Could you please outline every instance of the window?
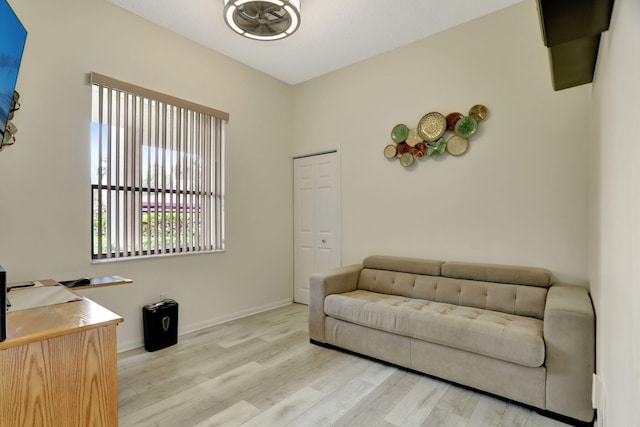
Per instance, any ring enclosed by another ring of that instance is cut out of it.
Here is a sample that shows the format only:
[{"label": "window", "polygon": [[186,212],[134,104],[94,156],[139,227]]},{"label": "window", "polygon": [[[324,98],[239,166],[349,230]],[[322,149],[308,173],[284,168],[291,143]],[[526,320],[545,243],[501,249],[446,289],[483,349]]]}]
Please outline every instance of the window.
[{"label": "window", "polygon": [[97,260],[111,260],[124,258],[224,251],[224,133],[229,114],[109,78],[95,73],[91,73],[92,97],[91,152],[92,182],[92,259]]}]

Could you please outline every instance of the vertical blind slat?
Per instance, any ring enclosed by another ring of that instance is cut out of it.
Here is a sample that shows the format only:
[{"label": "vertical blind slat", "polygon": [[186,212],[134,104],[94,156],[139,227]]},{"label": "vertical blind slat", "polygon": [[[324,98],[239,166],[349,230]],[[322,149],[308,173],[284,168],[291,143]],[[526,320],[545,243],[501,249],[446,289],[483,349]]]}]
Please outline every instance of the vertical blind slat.
[{"label": "vertical blind slat", "polygon": [[171,250],[175,253],[175,236],[177,212],[175,208],[176,206],[175,192],[173,191],[176,187],[175,174],[176,152],[175,148],[176,114],[176,108],[171,106],[171,117],[169,146],[171,151],[170,180],[169,178],[171,193],[169,194],[171,207],[171,225],[169,229],[169,241],[171,245]]},{"label": "vertical blind slat", "polygon": [[215,175],[213,179],[216,187],[215,190],[215,236],[215,245],[222,245],[222,208],[223,210],[222,201],[222,179],[221,181],[222,175],[221,161],[223,154],[220,142],[221,140],[223,128],[221,128],[219,121],[216,121],[215,136],[215,141],[214,146],[216,151],[214,156],[215,170]]},{"label": "vertical blind slat", "polygon": [[115,243],[115,249],[114,253],[115,257],[120,257],[120,192],[119,188],[120,180],[120,160],[121,156],[120,143],[121,143],[120,136],[121,120],[120,122],[121,106],[121,91],[115,91],[116,95],[116,111],[115,124],[116,122],[115,148],[114,152],[115,158],[115,187],[113,191],[115,202],[115,235],[114,239]]},{"label": "vertical blind slat", "polygon": [[196,250],[197,242],[196,226],[197,222],[196,209],[196,200],[195,196],[197,189],[196,166],[196,158],[195,153],[197,153],[197,143],[198,121],[197,112],[192,112],[191,138],[190,139],[190,152],[192,156],[189,161],[191,182],[191,190],[189,198],[190,200],[190,205],[191,221],[189,233],[190,239],[189,245],[192,250]]},{"label": "vertical blind slat", "polygon": [[139,109],[140,113],[137,118],[138,124],[138,133],[136,137],[136,151],[139,153],[136,171],[136,186],[139,190],[135,192],[137,197],[136,222],[139,226],[138,231],[136,246],[138,250],[138,255],[140,256],[144,255],[143,236],[144,231],[143,226],[142,214],[143,208],[143,172],[144,156],[142,151],[144,138],[144,125],[145,105],[143,100],[137,97],[135,101],[139,103]]},{"label": "vertical blind slat", "polygon": [[[125,93],[123,98],[124,110],[124,134],[125,138],[123,144],[123,185],[126,189],[129,183],[128,179],[129,169],[129,164],[128,160],[129,158],[130,134],[129,125],[130,121],[129,112],[129,96]],[[130,233],[129,226],[130,223],[129,218],[129,192],[123,189],[123,239],[122,244],[123,256],[127,256],[129,250],[128,246]]]},{"label": "vertical blind slat", "polygon": [[162,143],[162,164],[161,171],[162,175],[161,184],[162,191],[161,196],[162,200],[161,205],[162,213],[161,230],[164,238],[160,239],[161,243],[160,250],[164,253],[167,248],[166,242],[167,216],[166,192],[167,186],[167,159],[166,157],[167,145],[166,141],[167,137],[167,104],[163,104],[162,112],[162,133],[161,137]]},{"label": "vertical blind slat", "polygon": [[204,250],[210,250],[210,222],[205,220],[210,212],[209,207],[210,197],[208,196],[211,192],[210,185],[210,181],[207,177],[207,173],[210,169],[209,154],[209,148],[211,141],[211,133],[210,128],[211,120],[209,116],[205,116],[205,127],[206,139],[203,145],[203,158],[204,164],[202,173],[204,182],[203,183],[206,196],[203,201],[203,218],[204,226],[203,224]]},{"label": "vertical blind slat", "polygon": [[[111,164],[112,160],[112,155],[113,133],[111,130],[113,121],[112,113],[113,115],[113,91],[108,89],[107,100],[107,122],[109,129],[107,141],[106,175],[106,208],[108,213],[111,212],[111,192],[112,186],[111,177],[112,168]],[[106,232],[107,252],[106,254],[108,258],[112,255],[110,248],[112,240],[112,215],[107,214]]]},{"label": "vertical blind slat", "polygon": [[158,181],[159,177],[159,151],[160,146],[159,139],[159,109],[161,106],[159,102],[156,101],[154,115],[155,119],[154,132],[155,132],[154,139],[154,155],[155,157],[153,186],[154,194],[154,204],[153,202],[154,218],[153,222],[154,228],[153,232],[154,238],[154,253],[158,253],[159,243],[158,227],[159,217],[159,185]]},{"label": "vertical blind slat", "polygon": [[98,258],[102,258],[103,254],[102,246],[103,242],[102,230],[103,224],[102,201],[102,166],[103,132],[103,92],[102,88],[98,88],[98,145],[97,152],[98,163],[96,172],[97,174],[97,195],[95,191],[91,193],[97,196],[97,205],[91,206],[97,219],[94,219],[94,224],[97,223],[97,227],[94,231],[95,236],[94,239],[98,242],[94,246],[94,251],[98,254]]},{"label": "vertical blind slat", "polygon": [[203,115],[198,113],[197,130],[198,135],[196,141],[196,153],[197,151],[196,159],[198,159],[196,166],[196,193],[194,197],[196,200],[195,210],[196,209],[195,215],[197,220],[196,227],[197,239],[196,251],[203,251],[202,239],[202,235],[201,231],[203,226],[202,216],[202,179],[201,175],[202,167],[201,163],[202,159],[202,141],[204,136],[202,127],[203,125]]},{"label": "vertical blind slat", "polygon": [[[132,136],[131,141],[132,145],[131,178],[131,188],[135,188],[136,181],[137,159],[138,148],[137,141],[138,107],[137,98],[134,94],[131,99],[132,105],[132,127],[131,131]],[[130,252],[132,256],[136,256],[137,246],[136,247],[137,237],[137,230],[138,226],[136,213],[137,207],[137,193],[132,191],[131,194],[131,208],[129,213],[130,215],[132,225],[130,247]]]},{"label": "vertical blind slat", "polygon": [[182,184],[180,178],[182,174],[181,142],[183,137],[182,122],[183,124],[183,113],[182,108],[178,108],[177,111],[176,134],[176,170],[175,175],[176,183],[175,181],[176,197],[176,231],[175,235],[176,240],[175,244],[176,252],[182,252],[181,243],[182,232],[181,231],[182,225],[179,206],[182,204]]},{"label": "vertical blind slat", "polygon": [[[189,137],[189,124],[190,116],[188,111],[183,109],[184,113],[183,132],[184,149],[182,157],[182,169],[183,173],[182,178],[182,198],[181,202],[182,208],[182,212],[188,211],[188,193],[187,195],[188,187],[188,157],[187,157]],[[183,252],[187,252],[187,240],[188,216],[183,213],[182,230],[181,235],[182,243],[181,247]]]}]

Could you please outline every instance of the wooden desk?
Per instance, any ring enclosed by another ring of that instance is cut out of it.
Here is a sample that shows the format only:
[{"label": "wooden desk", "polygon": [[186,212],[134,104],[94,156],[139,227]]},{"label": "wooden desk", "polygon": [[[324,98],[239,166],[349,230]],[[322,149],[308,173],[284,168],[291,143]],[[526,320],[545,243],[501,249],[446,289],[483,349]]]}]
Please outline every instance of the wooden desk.
[{"label": "wooden desk", "polygon": [[7,314],[7,339],[0,343],[0,422],[1,426],[102,427],[118,425],[118,405],[116,341],[116,326],[124,319],[84,297],[83,300],[13,312]]}]

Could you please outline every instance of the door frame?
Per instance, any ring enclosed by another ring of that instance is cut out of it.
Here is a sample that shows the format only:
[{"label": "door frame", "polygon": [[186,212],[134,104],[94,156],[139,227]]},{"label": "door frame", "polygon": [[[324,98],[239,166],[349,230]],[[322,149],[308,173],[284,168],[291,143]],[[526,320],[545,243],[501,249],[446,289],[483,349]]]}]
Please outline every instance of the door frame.
[{"label": "door frame", "polygon": [[340,145],[326,147],[323,149],[312,151],[305,151],[293,156],[291,164],[292,180],[291,195],[292,199],[292,239],[291,244],[293,249],[292,254],[292,301],[295,302],[295,271],[296,267],[295,252],[295,205],[294,201],[295,193],[295,169],[294,160],[303,158],[318,156],[326,154],[336,153],[336,166],[337,208],[338,212],[337,225],[338,238],[336,243],[339,250],[339,267],[343,266],[342,235],[342,190],[341,179],[342,175],[341,164],[341,154]]}]

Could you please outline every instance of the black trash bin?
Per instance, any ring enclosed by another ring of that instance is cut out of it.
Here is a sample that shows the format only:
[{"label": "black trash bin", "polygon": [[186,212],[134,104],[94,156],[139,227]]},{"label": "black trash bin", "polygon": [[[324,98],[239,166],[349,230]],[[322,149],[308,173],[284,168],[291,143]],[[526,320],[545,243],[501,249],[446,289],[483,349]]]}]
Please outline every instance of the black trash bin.
[{"label": "black trash bin", "polygon": [[159,350],[176,344],[178,340],[178,303],[174,300],[170,299],[166,299],[159,302],[143,306],[143,322],[145,350],[151,352]]}]

